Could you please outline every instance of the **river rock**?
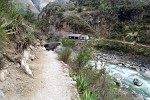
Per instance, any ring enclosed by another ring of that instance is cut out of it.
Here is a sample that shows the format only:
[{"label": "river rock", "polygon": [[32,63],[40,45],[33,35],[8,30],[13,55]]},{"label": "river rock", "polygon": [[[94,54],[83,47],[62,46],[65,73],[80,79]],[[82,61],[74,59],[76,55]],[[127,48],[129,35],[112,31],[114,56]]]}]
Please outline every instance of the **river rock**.
[{"label": "river rock", "polygon": [[118,66],[122,67],[124,64],[123,63],[119,63]]},{"label": "river rock", "polygon": [[144,100],[144,97],[140,94],[134,94],[135,100]]},{"label": "river rock", "polygon": [[126,67],[130,67],[130,64],[125,64]]},{"label": "river rock", "polygon": [[117,73],[116,72],[113,76],[114,78],[118,80],[122,80],[122,78],[123,78],[121,74]]},{"label": "river rock", "polygon": [[138,86],[142,86],[143,83],[138,79],[136,77],[133,81],[134,85]]},{"label": "river rock", "polygon": [[140,72],[140,68],[138,67],[137,66],[136,71]]},{"label": "river rock", "polygon": [[114,80],[114,82],[117,84],[115,85],[122,86],[122,81],[121,83],[122,78],[123,78],[121,74],[117,73],[116,72],[113,76]]},{"label": "river rock", "polygon": [[150,78],[150,71],[147,71],[142,75],[148,78]]},{"label": "river rock", "polygon": [[146,68],[144,67],[140,67],[140,71],[145,72],[146,70]]}]

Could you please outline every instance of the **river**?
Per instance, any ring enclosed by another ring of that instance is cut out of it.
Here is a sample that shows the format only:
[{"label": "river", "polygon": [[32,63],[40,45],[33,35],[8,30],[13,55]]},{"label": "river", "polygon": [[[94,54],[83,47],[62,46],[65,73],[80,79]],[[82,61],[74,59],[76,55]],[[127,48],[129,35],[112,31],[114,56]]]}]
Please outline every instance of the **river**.
[{"label": "river", "polygon": [[[107,73],[111,76],[112,76],[117,73],[118,74],[120,74],[123,78],[121,80],[122,84],[128,88],[128,89],[137,94],[141,94],[144,98],[146,100],[150,100],[150,78],[147,78],[143,76],[143,72],[138,72],[135,70],[125,67],[121,67],[118,65],[107,63],[98,62],[97,65],[97,70],[99,70],[103,67],[100,66],[104,66],[106,69]],[[134,85],[133,81],[136,77],[138,79],[143,83],[142,86],[138,86]],[[95,66],[95,62],[93,61],[89,61],[90,65]]]}]

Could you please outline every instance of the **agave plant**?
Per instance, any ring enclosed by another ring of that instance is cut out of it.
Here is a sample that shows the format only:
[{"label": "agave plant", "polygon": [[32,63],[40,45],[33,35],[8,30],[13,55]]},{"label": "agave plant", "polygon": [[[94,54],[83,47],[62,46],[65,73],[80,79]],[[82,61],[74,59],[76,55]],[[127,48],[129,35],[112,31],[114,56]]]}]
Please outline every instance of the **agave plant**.
[{"label": "agave plant", "polygon": [[77,86],[80,91],[81,92],[82,92],[87,89],[88,85],[87,78],[85,75],[78,75],[76,79],[77,83]]},{"label": "agave plant", "polygon": [[83,92],[83,93],[81,97],[81,100],[97,100],[96,94],[93,92],[87,89]]},{"label": "agave plant", "polygon": [[7,21],[3,22],[0,22],[0,49],[2,47],[2,43],[3,45],[6,40],[7,36],[8,35],[12,33],[10,31],[9,33],[6,29],[5,31],[5,28],[12,23],[12,21],[7,22]]}]

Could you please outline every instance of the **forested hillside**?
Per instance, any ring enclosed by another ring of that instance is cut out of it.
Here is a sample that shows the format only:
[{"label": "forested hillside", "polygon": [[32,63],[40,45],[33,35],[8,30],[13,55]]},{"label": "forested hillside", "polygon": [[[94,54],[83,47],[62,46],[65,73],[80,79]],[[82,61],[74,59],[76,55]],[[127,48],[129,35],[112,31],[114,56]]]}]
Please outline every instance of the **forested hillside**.
[{"label": "forested hillside", "polygon": [[[141,45],[144,45],[144,48],[149,46],[150,42],[150,10],[150,2],[147,0],[138,1],[137,3],[137,0],[122,0],[118,1],[112,0],[85,0],[87,1],[81,0],[73,0],[66,4],[53,3],[49,3],[41,12],[38,17],[41,28],[43,31],[49,34],[52,33],[58,33],[61,35],[63,35],[70,32],[77,33],[87,34],[93,37],[102,38],[104,38],[110,40],[115,40],[114,44],[109,44],[109,40],[107,45],[101,45],[105,47],[103,48],[118,49],[120,52],[119,48],[124,48],[125,52],[128,51],[132,51],[136,53],[134,54],[140,54],[149,55],[150,53],[149,49],[139,49]],[[130,50],[130,46],[127,45],[129,44],[133,45],[137,43],[138,47],[134,46],[136,50]],[[121,44],[117,43],[116,42],[121,42]]]}]

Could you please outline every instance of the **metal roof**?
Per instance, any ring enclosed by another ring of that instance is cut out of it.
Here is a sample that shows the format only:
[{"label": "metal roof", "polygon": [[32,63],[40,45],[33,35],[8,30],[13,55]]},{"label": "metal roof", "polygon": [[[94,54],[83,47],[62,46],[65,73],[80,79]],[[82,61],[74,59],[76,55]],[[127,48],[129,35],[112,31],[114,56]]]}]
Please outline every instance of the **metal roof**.
[{"label": "metal roof", "polygon": [[66,36],[72,36],[79,37],[83,34],[69,34]]},{"label": "metal roof", "polygon": [[82,35],[82,37],[88,37],[88,35]]}]

